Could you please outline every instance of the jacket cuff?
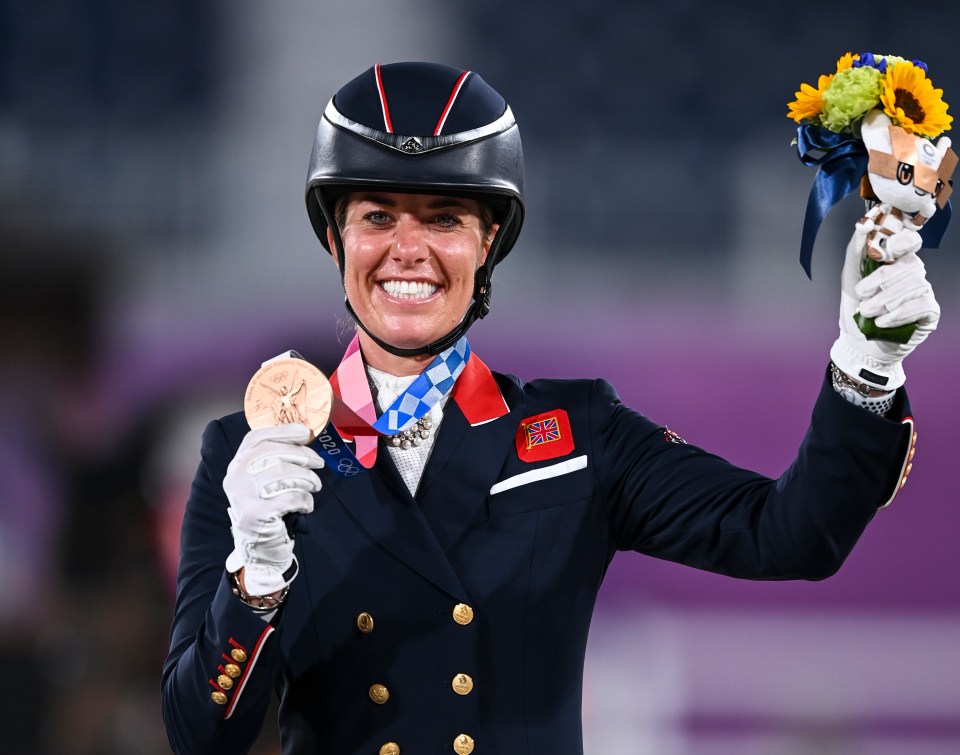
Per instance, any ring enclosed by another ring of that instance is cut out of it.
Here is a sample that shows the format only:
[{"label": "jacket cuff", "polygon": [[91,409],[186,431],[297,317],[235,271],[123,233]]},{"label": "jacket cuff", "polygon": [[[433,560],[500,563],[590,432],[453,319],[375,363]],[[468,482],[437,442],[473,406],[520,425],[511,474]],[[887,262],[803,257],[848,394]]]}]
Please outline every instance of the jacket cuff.
[{"label": "jacket cuff", "polygon": [[860,445],[866,454],[875,459],[885,480],[883,502],[877,510],[888,507],[905,484],[912,467],[917,436],[914,419],[911,414],[908,397],[904,388],[897,389],[891,409],[882,417],[874,414],[849,402],[833,389],[829,367],[825,372],[824,382],[814,412],[822,417],[824,422],[849,438],[848,442]]}]

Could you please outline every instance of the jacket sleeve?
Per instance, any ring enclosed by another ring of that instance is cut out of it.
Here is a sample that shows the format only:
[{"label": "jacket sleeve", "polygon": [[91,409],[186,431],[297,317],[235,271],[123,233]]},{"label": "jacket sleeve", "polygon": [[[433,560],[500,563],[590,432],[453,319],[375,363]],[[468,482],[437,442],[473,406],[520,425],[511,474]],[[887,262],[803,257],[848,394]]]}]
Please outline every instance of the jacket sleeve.
[{"label": "jacket sleeve", "polygon": [[223,564],[233,545],[222,479],[240,438],[231,444],[221,420],[208,424],[203,436],[200,464],[192,486],[183,521],[176,598],[169,652],[163,668],[162,693],[163,717],[173,751],[181,755],[247,752],[257,739],[278,676],[279,658],[275,628],[233,595]]},{"label": "jacket sleeve", "polygon": [[902,388],[889,415],[902,421],[879,417],[842,399],[825,380],[796,459],[782,476],[775,480],[735,466],[685,442],[623,405],[611,387],[601,380],[594,385],[591,413],[599,482],[602,487],[610,525],[618,548],[633,550],[715,572],[749,579],[821,579],[836,573],[877,509],[888,503],[900,485],[914,437],[907,400]]}]

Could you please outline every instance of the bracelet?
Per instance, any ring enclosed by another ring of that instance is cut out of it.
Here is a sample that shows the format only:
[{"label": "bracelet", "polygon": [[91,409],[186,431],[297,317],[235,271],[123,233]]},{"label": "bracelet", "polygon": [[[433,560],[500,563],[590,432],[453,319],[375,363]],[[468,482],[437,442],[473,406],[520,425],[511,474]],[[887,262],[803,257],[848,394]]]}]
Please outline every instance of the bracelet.
[{"label": "bracelet", "polygon": [[[881,416],[885,415],[893,406],[895,391],[885,393],[881,392],[869,385],[855,380],[841,370],[831,360],[830,368],[832,383],[834,390],[850,403]],[[876,391],[878,395],[870,395]]]},{"label": "bracelet", "polygon": [[250,595],[244,591],[240,584],[238,576],[238,571],[230,574],[233,594],[240,598],[241,601],[259,613],[264,613],[275,610],[283,603],[289,592],[290,587],[288,583],[276,596],[269,595],[265,596],[256,596]]}]

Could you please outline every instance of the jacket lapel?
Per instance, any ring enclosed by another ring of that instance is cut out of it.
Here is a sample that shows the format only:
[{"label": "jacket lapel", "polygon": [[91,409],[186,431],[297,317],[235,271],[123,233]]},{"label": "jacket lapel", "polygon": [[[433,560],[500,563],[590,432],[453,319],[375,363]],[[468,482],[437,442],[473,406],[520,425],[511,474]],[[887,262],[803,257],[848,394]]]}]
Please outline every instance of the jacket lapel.
[{"label": "jacket lapel", "polygon": [[373,468],[348,479],[337,477],[324,483],[324,490],[335,496],[348,512],[380,545],[405,564],[452,597],[462,600],[470,597],[443,552],[417,505],[404,484],[387,453],[382,453]]},{"label": "jacket lapel", "polygon": [[508,406],[514,407],[507,414],[474,426],[469,424],[458,402],[448,401],[444,409],[444,418],[417,493],[417,500],[442,549],[447,550],[459,540],[466,531],[482,521],[486,515],[485,502],[491,487],[498,479],[507,455],[514,450],[513,436],[516,430],[518,413],[522,411],[519,387],[505,381],[501,388]]}]

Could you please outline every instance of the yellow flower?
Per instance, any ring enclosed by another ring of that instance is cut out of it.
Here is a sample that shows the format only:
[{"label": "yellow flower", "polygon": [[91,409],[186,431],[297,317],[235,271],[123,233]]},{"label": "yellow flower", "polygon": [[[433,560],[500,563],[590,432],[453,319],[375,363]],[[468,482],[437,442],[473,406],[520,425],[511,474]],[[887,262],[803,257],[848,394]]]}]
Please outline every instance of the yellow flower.
[{"label": "yellow flower", "polygon": [[952,117],[946,113],[948,106],[942,99],[943,89],[935,89],[923,69],[908,61],[904,61],[888,67],[882,82],[881,103],[886,114],[907,131],[929,138],[934,138],[942,132],[951,128]]},{"label": "yellow flower", "polygon": [[823,93],[829,87],[834,75],[820,75],[818,82],[818,86],[815,90],[811,85],[804,83],[800,84],[800,91],[795,93],[796,100],[788,104],[789,112],[786,116],[801,124],[804,120],[818,119],[823,109]]},{"label": "yellow flower", "polygon": [[851,68],[854,60],[858,60],[861,55],[847,52],[837,60],[836,71],[838,73],[843,70]]}]

